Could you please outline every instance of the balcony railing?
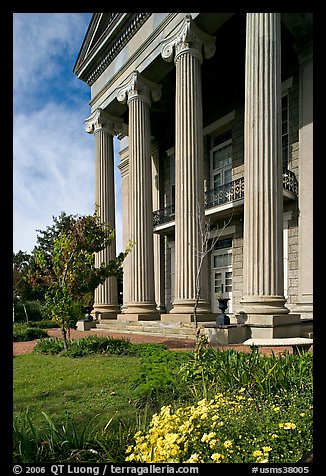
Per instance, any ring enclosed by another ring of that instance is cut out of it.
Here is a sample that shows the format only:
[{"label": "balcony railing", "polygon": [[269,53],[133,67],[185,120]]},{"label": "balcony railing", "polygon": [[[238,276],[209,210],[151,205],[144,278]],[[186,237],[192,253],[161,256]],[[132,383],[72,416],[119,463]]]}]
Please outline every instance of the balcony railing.
[{"label": "balcony railing", "polygon": [[291,192],[295,194],[296,196],[298,193],[298,182],[296,177],[294,173],[291,171],[287,169],[283,169],[283,189]]},{"label": "balcony railing", "polygon": [[175,205],[171,205],[153,212],[153,225],[154,227],[174,220],[175,218]]},{"label": "balcony railing", "polygon": [[221,205],[239,200],[244,197],[244,177],[242,177],[229,183],[223,185],[215,189],[208,190],[205,194],[205,209],[212,208]]},{"label": "balcony railing", "polygon": [[[240,200],[244,198],[244,177],[240,177],[240,178],[221,186],[216,190],[212,189],[207,191],[205,194],[205,209],[213,208],[222,205]],[[153,226],[155,227],[175,220],[175,205],[171,205],[153,212]],[[297,195],[298,191],[298,183],[295,175],[292,171],[284,170],[283,173],[283,189],[293,193],[293,194]]]}]

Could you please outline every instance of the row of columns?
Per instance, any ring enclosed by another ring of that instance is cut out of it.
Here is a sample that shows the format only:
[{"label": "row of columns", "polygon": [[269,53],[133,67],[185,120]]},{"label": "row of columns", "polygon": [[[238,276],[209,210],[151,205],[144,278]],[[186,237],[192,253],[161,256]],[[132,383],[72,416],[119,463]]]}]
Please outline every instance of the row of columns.
[{"label": "row of columns", "polygon": [[[245,140],[244,261],[243,275],[244,283],[243,309],[250,314],[287,313],[283,291],[282,215],[282,184],[280,134],[280,13],[247,13],[246,59]],[[201,244],[200,225],[204,221],[203,158],[203,132],[201,66],[203,59],[212,57],[215,52],[215,38],[198,29],[190,15],[186,15],[177,32],[162,41],[161,55],[165,61],[174,61],[176,69],[176,94],[175,113],[176,123],[175,146],[176,176],[175,231],[175,298],[171,314],[192,317],[196,294],[199,285],[200,299],[196,313],[208,316],[210,309],[207,278],[207,261],[203,260],[201,273],[198,277]],[[135,71],[117,91],[117,100],[129,106],[129,232],[133,247],[128,261],[129,301],[124,313],[139,319],[159,319],[155,301],[152,205],[150,112],[151,101],[160,100],[160,86],[148,80]],[[114,227],[113,135],[121,129],[121,120],[112,117],[99,110],[86,120],[86,131],[95,134],[97,159],[96,174],[96,198],[101,219]],[[116,314],[117,295],[115,278],[111,278],[95,292],[95,310]],[[115,253],[115,245],[97,257],[97,263],[104,262]]]}]

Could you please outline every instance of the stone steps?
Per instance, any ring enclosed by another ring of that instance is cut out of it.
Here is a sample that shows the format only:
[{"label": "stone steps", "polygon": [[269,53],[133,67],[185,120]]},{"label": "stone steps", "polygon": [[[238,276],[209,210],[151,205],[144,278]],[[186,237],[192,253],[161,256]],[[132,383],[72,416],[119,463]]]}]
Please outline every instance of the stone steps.
[{"label": "stone steps", "polygon": [[[100,321],[95,321],[91,323],[90,330],[107,332],[111,333],[138,334],[168,338],[189,339],[194,340],[196,336],[195,322],[163,322],[159,320],[147,321],[124,320],[116,319],[103,319]],[[228,326],[233,329],[227,331],[227,336],[221,336],[217,339],[219,343],[238,343],[243,342],[246,338],[242,328],[246,328],[246,326],[237,325],[237,326]],[[312,322],[308,320],[301,324],[300,338],[313,339]],[[203,327],[201,334],[206,335],[213,332],[212,325],[212,321],[200,322],[198,326]],[[229,333],[235,333],[234,327],[239,335],[239,327],[242,334],[234,337],[230,336]],[[221,329],[217,329],[220,334]],[[208,336],[211,341],[212,337]]]},{"label": "stone steps", "polygon": [[[91,330],[96,331],[102,331],[114,333],[146,334],[147,335],[176,338],[185,339],[195,339],[196,334],[195,323],[183,323],[179,322],[171,323],[164,323],[160,321],[133,321],[111,320],[102,320]],[[199,325],[204,325],[208,323],[202,321]]]}]

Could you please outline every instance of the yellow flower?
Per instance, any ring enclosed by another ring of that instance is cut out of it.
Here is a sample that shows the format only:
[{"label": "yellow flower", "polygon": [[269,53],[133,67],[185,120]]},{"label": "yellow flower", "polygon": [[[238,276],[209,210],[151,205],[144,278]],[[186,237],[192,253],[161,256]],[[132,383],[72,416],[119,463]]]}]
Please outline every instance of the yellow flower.
[{"label": "yellow flower", "polygon": [[232,442],[230,440],[226,440],[223,445],[224,445],[225,448],[229,448],[232,447]]},{"label": "yellow flower", "polygon": [[290,422],[285,422],[287,423],[281,423],[280,422],[279,427],[284,429],[287,430],[291,429],[290,430],[297,428],[296,427],[296,425],[294,423]]},{"label": "yellow flower", "polygon": [[278,406],[274,406],[273,410],[276,412],[280,411],[280,407]]},{"label": "yellow flower", "polygon": [[224,457],[222,454],[218,453],[214,453],[211,455],[211,459],[216,462],[222,462],[220,461],[225,458]]},{"label": "yellow flower", "polygon": [[184,462],[186,463],[193,463],[200,462],[199,455],[196,453],[195,453],[190,456],[190,458],[186,461]]},{"label": "yellow flower", "polygon": [[299,416],[304,417],[305,415],[305,413],[303,412],[299,414],[301,415]]},{"label": "yellow flower", "polygon": [[257,457],[262,456],[262,451],[260,450],[256,450],[252,453],[253,455],[253,456],[257,458]]},{"label": "yellow flower", "polygon": [[246,390],[245,387],[241,387],[243,388],[240,388],[239,393],[242,393]]},{"label": "yellow flower", "polygon": [[263,452],[266,453],[267,453],[272,450],[272,448],[267,446],[266,447],[262,447]]},{"label": "yellow flower", "polygon": [[206,433],[202,436],[201,441],[202,442],[206,442],[206,441],[208,442],[217,435],[216,434],[215,432],[211,432],[208,434]]},{"label": "yellow flower", "polygon": [[274,439],[279,438],[279,436],[278,435],[274,433],[274,434],[271,435],[271,438]]}]

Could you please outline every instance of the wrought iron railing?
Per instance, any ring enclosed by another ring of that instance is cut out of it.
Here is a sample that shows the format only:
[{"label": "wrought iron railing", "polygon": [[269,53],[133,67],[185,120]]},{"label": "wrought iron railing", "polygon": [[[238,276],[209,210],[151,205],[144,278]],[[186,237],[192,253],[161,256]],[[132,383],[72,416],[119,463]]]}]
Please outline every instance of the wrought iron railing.
[{"label": "wrought iron railing", "polygon": [[287,169],[283,168],[283,189],[292,192],[296,195],[298,194],[298,182],[296,177],[294,173],[291,171]]},{"label": "wrought iron railing", "polygon": [[205,194],[205,209],[212,208],[221,205],[239,200],[244,197],[244,176],[229,183],[225,184],[221,186],[216,189],[207,190]]},{"label": "wrought iron railing", "polygon": [[[208,190],[205,194],[205,210],[210,208],[237,201],[244,198],[244,177],[240,177],[240,178],[221,186],[217,189]],[[175,205],[171,205],[153,212],[153,223],[154,227],[166,223],[173,221],[175,218]],[[295,175],[291,170],[283,169],[283,189],[292,192],[297,196],[298,190],[298,183]]]},{"label": "wrought iron railing", "polygon": [[175,218],[175,205],[171,205],[153,212],[153,223],[154,227],[174,220]]}]

